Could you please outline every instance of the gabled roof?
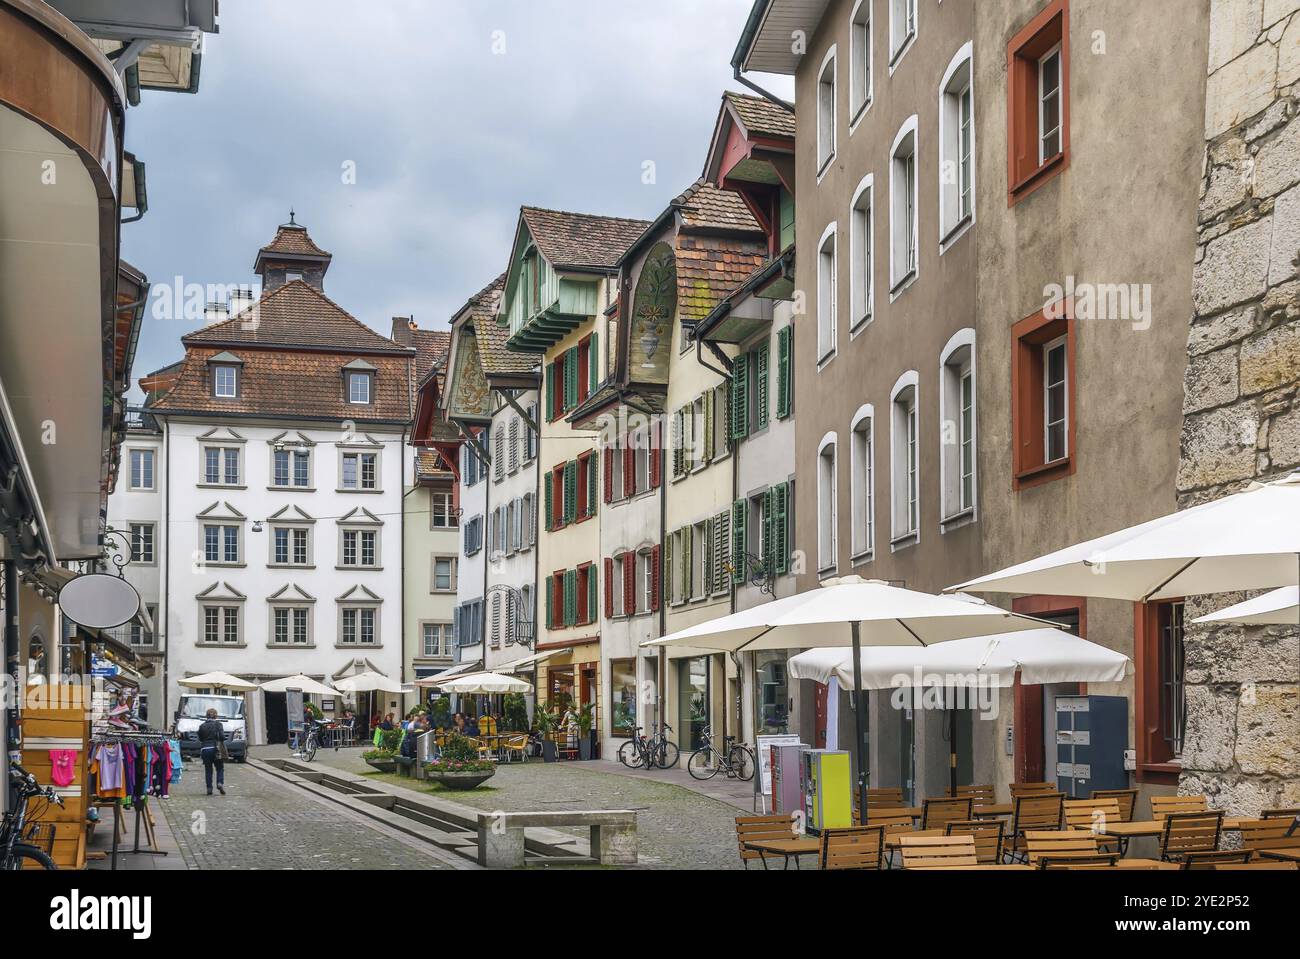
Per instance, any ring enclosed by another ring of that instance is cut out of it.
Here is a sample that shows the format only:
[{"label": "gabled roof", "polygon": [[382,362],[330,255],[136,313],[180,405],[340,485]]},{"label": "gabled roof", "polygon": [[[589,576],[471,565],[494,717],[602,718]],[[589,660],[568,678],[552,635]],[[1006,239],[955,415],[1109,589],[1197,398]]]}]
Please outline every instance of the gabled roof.
[{"label": "gabled roof", "polygon": [[379,334],[355,318],[314,287],[302,280],[294,280],[264,295],[250,307],[233,317],[181,337],[185,346],[211,345],[285,347],[355,352],[409,353],[410,350]]},{"label": "gabled roof", "polygon": [[752,232],[761,236],[762,231],[739,195],[732,190],[721,190],[700,178],[670,204],[679,209],[684,228],[699,230]]},{"label": "gabled roof", "polygon": [[649,221],[567,212],[524,206],[521,210],[521,215],[538,249],[553,268],[613,269],[625,250],[650,226]]},{"label": "gabled roof", "polygon": [[758,136],[792,138],[796,136],[795,114],[762,97],[730,91],[725,91],[723,96],[733,109],[747,136]]},{"label": "gabled roof", "polygon": [[444,362],[450,347],[451,334],[449,330],[431,330],[411,329],[412,343],[416,350],[416,374],[417,382],[425,376],[436,366]]},{"label": "gabled roof", "polygon": [[292,222],[278,226],[275,238],[270,243],[259,249],[259,257],[263,254],[282,254],[292,257],[306,256],[330,258],[331,254],[317,246],[311,238],[304,226]]},{"label": "gabled roof", "polygon": [[503,273],[467,303],[465,308],[470,312],[469,322],[473,325],[481,364],[486,375],[493,376],[530,375],[538,369],[539,363],[536,355],[518,353],[507,350],[506,343],[509,338],[509,330],[496,322],[496,315],[499,308],[506,277]]}]

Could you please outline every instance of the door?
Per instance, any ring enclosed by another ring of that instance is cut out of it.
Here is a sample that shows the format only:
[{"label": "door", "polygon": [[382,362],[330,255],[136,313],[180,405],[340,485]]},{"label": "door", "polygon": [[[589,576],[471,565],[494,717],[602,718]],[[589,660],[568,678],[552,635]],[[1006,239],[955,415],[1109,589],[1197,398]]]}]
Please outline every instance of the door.
[{"label": "door", "polygon": [[288,742],[287,693],[267,693],[264,697],[266,716],[267,738],[268,744],[283,744]]}]

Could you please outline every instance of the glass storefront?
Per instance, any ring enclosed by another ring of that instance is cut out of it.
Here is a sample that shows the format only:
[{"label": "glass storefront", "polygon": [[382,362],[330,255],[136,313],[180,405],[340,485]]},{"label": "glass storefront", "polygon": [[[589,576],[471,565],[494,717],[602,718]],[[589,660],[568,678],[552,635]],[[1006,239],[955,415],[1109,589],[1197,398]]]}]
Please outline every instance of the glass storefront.
[{"label": "glass storefront", "polygon": [[786,652],[780,651],[763,651],[755,654],[754,669],[756,685],[755,721],[758,735],[782,734],[788,732],[789,720],[788,710],[789,698],[787,679]]},{"label": "glass storefront", "polygon": [[614,735],[631,736],[637,723],[637,711],[636,694],[637,688],[635,659],[621,659],[610,661],[610,702],[611,730]]},{"label": "glass storefront", "polygon": [[704,730],[708,723],[709,683],[709,668],[707,656],[678,660],[679,682],[679,715],[677,731],[682,750],[692,750],[700,748],[705,744]]}]

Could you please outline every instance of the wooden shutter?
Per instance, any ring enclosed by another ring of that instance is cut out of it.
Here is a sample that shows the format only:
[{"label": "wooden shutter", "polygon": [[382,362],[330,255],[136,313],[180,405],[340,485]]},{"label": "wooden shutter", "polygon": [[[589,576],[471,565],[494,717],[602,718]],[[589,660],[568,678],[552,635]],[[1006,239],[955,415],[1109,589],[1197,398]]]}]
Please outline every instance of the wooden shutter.
[{"label": "wooden shutter", "polygon": [[664,551],[664,558],[662,567],[656,567],[656,572],[661,574],[658,579],[663,585],[663,598],[666,603],[671,605],[673,598],[672,592],[674,584],[672,567],[673,561],[673,534],[665,536]]},{"label": "wooden shutter", "polygon": [[597,568],[594,564],[587,567],[585,579],[586,583],[586,623],[594,624],[598,619],[597,608]]},{"label": "wooden shutter", "polygon": [[774,505],[775,510],[774,527],[776,573],[783,574],[788,571],[789,559],[788,524],[787,520],[789,509],[789,482],[780,484],[775,488]]},{"label": "wooden shutter", "polygon": [[[583,457],[576,461],[577,468],[575,518],[586,518],[590,507],[589,500],[590,485],[588,478],[593,465],[589,457]],[[586,470],[582,469],[585,464]]]},{"label": "wooden shutter", "polygon": [[683,440],[683,412],[681,408],[673,413],[672,436],[673,474],[674,478],[681,476],[683,472],[684,459]]},{"label": "wooden shutter", "polygon": [[544,591],[545,595],[545,609],[546,623],[548,628],[553,628],[555,623],[554,619],[553,608],[554,578],[552,577],[547,583]]},{"label": "wooden shutter", "polygon": [[714,562],[715,566],[714,587],[719,590],[725,589],[729,584],[730,571],[729,567],[731,515],[730,508],[718,513],[714,519]]},{"label": "wooden shutter", "polygon": [[542,494],[544,502],[544,526],[547,531],[552,530],[554,521],[553,510],[554,505],[552,495],[552,473],[548,471],[543,475]]},{"label": "wooden shutter", "polygon": [[702,568],[702,580],[703,592],[706,597],[712,594],[714,587],[714,517],[707,517],[705,523],[705,532],[702,545],[704,549]]},{"label": "wooden shutter", "polygon": [[579,368],[578,363],[579,349],[575,346],[566,351],[564,366],[565,379],[564,400],[564,411],[566,412],[576,407],[578,400],[578,380]]},{"label": "wooden shutter", "polygon": [[763,493],[762,540],[762,560],[765,572],[769,573],[775,569],[774,517],[774,499],[775,490],[772,486]]},{"label": "wooden shutter", "polygon": [[600,458],[598,450],[592,452],[588,458],[587,488],[586,501],[587,509],[585,515],[589,517],[597,514],[597,478]]},{"label": "wooden shutter", "polygon": [[792,403],[792,383],[791,379],[792,367],[792,327],[788,325],[778,330],[778,355],[776,413],[778,418],[785,418],[790,415]]},{"label": "wooden shutter", "polygon": [[624,554],[623,571],[623,586],[624,614],[631,615],[636,612],[636,575],[638,555],[635,551]]},{"label": "wooden shutter", "polygon": [[589,342],[588,373],[589,380],[587,388],[590,393],[594,393],[599,382],[599,334],[594,332],[590,335]]},{"label": "wooden shutter", "polygon": [[553,421],[555,418],[556,407],[555,400],[556,393],[555,374],[555,364],[553,361],[545,365],[546,377],[546,407],[548,411],[548,419]]},{"label": "wooden shutter", "polygon": [[731,555],[734,568],[733,581],[737,584],[744,582],[746,569],[746,533],[747,503],[744,499],[735,501],[732,508],[732,548]]},{"label": "wooden shutter", "polygon": [[652,548],[650,561],[652,572],[651,607],[653,612],[660,610],[661,594],[660,589],[663,579],[661,565],[661,545],[656,545]]},{"label": "wooden shutter", "polygon": [[659,488],[661,481],[662,457],[662,432],[661,419],[652,424],[650,432],[650,488]]},{"label": "wooden shutter", "polygon": [[707,463],[711,460],[714,447],[714,391],[710,389],[705,391],[704,398],[704,415],[705,419],[704,430],[704,438],[703,461]]},{"label": "wooden shutter", "polygon": [[731,391],[731,439],[738,440],[745,438],[748,434],[748,357],[742,353],[733,360]]},{"label": "wooden shutter", "polygon": [[764,342],[754,355],[755,364],[754,375],[755,401],[757,405],[754,428],[763,429],[768,425],[769,417],[769,373],[770,347],[768,343]]},{"label": "wooden shutter", "polygon": [[604,587],[604,595],[605,617],[610,620],[614,615],[614,606],[612,593],[614,560],[610,558],[604,558],[604,565],[605,580]]},{"label": "wooden shutter", "polygon": [[625,437],[624,445],[621,451],[623,462],[623,495],[628,498],[636,494],[636,468],[635,451],[632,445],[630,437]]},{"label": "wooden shutter", "polygon": [[564,625],[569,626],[575,625],[577,620],[577,570],[565,570],[563,577],[564,613]]},{"label": "wooden shutter", "polygon": [[575,521],[577,516],[577,461],[571,461],[564,466],[564,518],[566,523],[571,523]]}]

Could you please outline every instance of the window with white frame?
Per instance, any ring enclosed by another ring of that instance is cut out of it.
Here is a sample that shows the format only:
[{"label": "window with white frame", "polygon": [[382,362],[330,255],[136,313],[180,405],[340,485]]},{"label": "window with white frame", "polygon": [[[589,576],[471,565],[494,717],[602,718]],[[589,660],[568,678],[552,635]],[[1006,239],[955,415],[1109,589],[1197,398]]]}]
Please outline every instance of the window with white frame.
[{"label": "window with white frame", "polygon": [[236,486],[241,485],[241,449],[237,447],[207,446],[203,448],[204,464],[203,485],[215,485]]},{"label": "window with white frame", "polygon": [[819,447],[817,466],[818,488],[818,571],[822,573],[835,570],[837,563],[837,515],[836,438],[833,432],[824,437]]},{"label": "window with white frame", "polygon": [[817,93],[817,171],[819,176],[828,168],[835,155],[836,147],[836,49],[833,45],[826,55],[818,78]]},{"label": "window with white frame", "polygon": [[526,493],[521,501],[520,518],[521,527],[520,540],[520,550],[530,549],[535,543],[536,537],[536,521],[534,499],[533,493]]},{"label": "window with white frame", "polygon": [[873,91],[872,62],[872,5],[875,0],[858,0],[852,11],[850,21],[850,86],[849,115],[851,124],[855,122],[871,103]]},{"label": "window with white frame", "polygon": [[341,532],[340,557],[340,567],[379,568],[379,531],[374,529],[351,529],[343,528]]},{"label": "window with white frame", "polygon": [[917,156],[917,119],[914,114],[898,132],[891,153],[890,193],[891,197],[890,232],[891,240],[891,291],[896,292],[916,275],[918,269],[917,202],[916,162]]},{"label": "window with white frame", "polygon": [[974,214],[974,164],[973,160],[974,138],[971,44],[967,43],[958,52],[949,65],[941,82],[939,108],[940,182],[939,194],[941,243],[947,241],[953,233],[970,221]]},{"label": "window with white frame", "polygon": [[239,645],[242,641],[242,619],[240,607],[235,605],[203,604],[200,609],[203,643],[207,645]]},{"label": "window with white frame", "polygon": [[310,529],[306,527],[281,527],[272,527],[272,552],[271,561],[273,565],[304,567],[310,565]]},{"label": "window with white frame", "polygon": [[[525,424],[524,429],[524,461],[529,462],[536,458],[537,452],[537,434]],[[532,422],[538,423],[538,405],[534,403],[527,407],[528,416]]]},{"label": "window with white frame", "polygon": [[272,607],[272,645],[281,646],[311,646],[311,621],[310,608],[305,606],[283,606],[277,605]]},{"label": "window with white frame", "polygon": [[1051,463],[1069,456],[1068,442],[1069,425],[1067,341],[1064,335],[1043,345],[1043,361],[1044,447],[1045,463]]},{"label": "window with white frame", "polygon": [[213,395],[217,398],[236,398],[238,394],[238,380],[239,370],[238,366],[231,364],[219,365],[212,366],[212,373]]},{"label": "window with white frame", "polygon": [[434,556],[432,563],[432,569],[431,592],[445,593],[457,591],[457,562],[455,556]]},{"label": "window with white frame", "polygon": [[852,560],[863,560],[873,557],[874,546],[874,408],[868,404],[860,408],[852,421],[850,437],[851,445],[851,542]]},{"label": "window with white frame", "polygon": [[976,473],[974,330],[967,328],[952,336],[940,359],[941,388],[940,393],[940,457],[942,480],[942,516],[945,520],[966,515],[975,508]]},{"label": "window with white frame", "polygon": [[902,376],[891,394],[891,474],[892,540],[904,545],[919,532],[919,497],[917,380],[914,372]]},{"label": "window with white frame", "polygon": [[349,371],[347,375],[347,392],[349,404],[366,405],[371,404],[372,384],[372,374],[368,372]]},{"label": "window with white frame", "polygon": [[837,224],[832,223],[823,234],[817,249],[817,311],[818,357],[819,363],[828,359],[836,352],[837,343]]},{"label": "window with white frame", "polygon": [[[606,458],[607,465],[610,497],[613,502],[619,502],[626,498],[626,488],[624,474],[624,467],[625,461],[624,450],[626,446],[611,445],[606,447],[602,455]],[[629,443],[629,437],[624,436],[624,444]]]},{"label": "window with white frame", "polygon": [[421,624],[422,638],[422,657],[427,658],[449,658],[452,654],[452,631],[450,623],[426,622]]},{"label": "window with white frame", "polygon": [[339,644],[345,646],[376,646],[378,637],[378,608],[371,606],[344,606],[340,609],[339,630]]},{"label": "window with white frame", "polygon": [[155,457],[155,451],[151,449],[131,449],[129,454],[130,466],[130,489],[144,491],[155,489],[154,471]]},{"label": "window with white frame", "polygon": [[378,454],[373,452],[346,452],[342,454],[341,473],[341,485],[343,490],[377,490],[377,476]]},{"label": "window with white frame", "polygon": [[1038,161],[1040,165],[1061,152],[1061,45],[1058,43],[1038,60],[1038,122],[1039,140]]},{"label": "window with white frame", "polygon": [[891,64],[896,63],[912,41],[916,34],[917,22],[917,0],[888,0],[890,7],[890,42]]},{"label": "window with white frame", "polygon": [[278,488],[308,488],[310,484],[310,452],[306,450],[272,449],[272,464],[273,468],[272,485]]},{"label": "window with white frame", "polygon": [[429,494],[430,502],[430,528],[435,529],[455,529],[458,522],[454,505],[453,493],[448,490],[430,490]]},{"label": "window with white frame", "polygon": [[637,613],[648,613],[654,608],[654,592],[655,574],[653,560],[653,552],[649,550],[643,550],[637,553],[637,581],[639,585],[636,609]]},{"label": "window with white frame", "polygon": [[850,212],[850,237],[851,331],[858,329],[872,319],[874,302],[873,271],[873,205],[874,187],[872,174],[868,174],[860,183],[852,201]]},{"label": "window with white frame", "polygon": [[152,565],[155,561],[155,539],[156,525],[152,523],[130,523],[130,562],[148,565]]},{"label": "window with white frame", "polygon": [[626,581],[626,571],[628,562],[634,562],[635,554],[628,552],[613,557],[612,570],[608,585],[611,601],[610,607],[615,618],[625,615],[624,585]]},{"label": "window with white frame", "polygon": [[221,524],[203,524],[204,561],[210,564],[233,565],[241,563],[241,527],[237,525]]}]

